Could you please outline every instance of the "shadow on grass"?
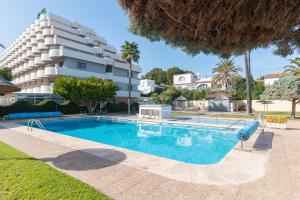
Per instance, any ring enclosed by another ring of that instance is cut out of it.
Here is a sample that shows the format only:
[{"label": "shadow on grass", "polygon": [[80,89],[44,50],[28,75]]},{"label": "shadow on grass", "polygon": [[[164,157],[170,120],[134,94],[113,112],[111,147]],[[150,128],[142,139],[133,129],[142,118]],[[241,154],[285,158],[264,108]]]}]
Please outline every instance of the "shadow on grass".
[{"label": "shadow on grass", "polygon": [[35,158],[31,158],[29,157],[30,158],[25,158],[13,157],[0,157],[0,161],[24,161],[28,160],[29,161],[37,161],[39,160]]},{"label": "shadow on grass", "polygon": [[126,159],[126,155],[123,153],[119,151],[111,149],[85,149],[81,150],[77,150],[66,153],[53,158],[47,158],[39,159],[45,162],[51,162],[55,167],[66,170],[70,170],[81,171],[88,170],[99,169],[111,166],[118,164],[124,160]]}]

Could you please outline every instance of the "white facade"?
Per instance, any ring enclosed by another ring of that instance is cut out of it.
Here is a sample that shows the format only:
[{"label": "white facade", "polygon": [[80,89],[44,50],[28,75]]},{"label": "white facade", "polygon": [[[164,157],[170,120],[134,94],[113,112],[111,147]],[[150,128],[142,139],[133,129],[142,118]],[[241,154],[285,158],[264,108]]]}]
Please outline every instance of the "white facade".
[{"label": "white facade", "polygon": [[162,119],[168,119],[172,117],[172,110],[171,105],[155,104],[146,104],[144,105],[140,105],[139,108],[139,118],[145,118]]},{"label": "white facade", "polygon": [[148,94],[155,91],[155,82],[154,80],[146,79],[142,79],[141,81],[140,79],[140,84],[138,86],[138,90],[143,94]]},{"label": "white facade", "polygon": [[[105,39],[96,35],[95,31],[76,22],[73,22],[52,13],[44,13],[32,24],[5,50],[0,62],[0,66],[11,68],[13,73],[13,83],[22,88],[22,93],[52,93],[53,84],[57,76],[62,75],[74,76],[84,78],[91,76],[95,76],[104,79],[109,79],[115,81],[120,89],[117,92],[117,97],[128,97],[128,70],[129,66],[125,61],[121,59],[115,48],[107,43]],[[132,77],[132,97],[139,97],[140,93],[137,89],[139,82],[138,75],[141,71],[140,66],[133,66]]]},{"label": "white facade", "polygon": [[176,88],[181,89],[182,89],[186,88],[190,90],[195,89],[204,89],[211,88],[212,86],[212,81],[210,77],[208,78],[196,78],[198,77],[194,74],[192,73],[188,73],[186,74],[182,74],[174,75],[173,78],[173,84]]},{"label": "white facade", "polygon": [[282,77],[283,73],[281,72],[276,72],[274,73],[266,74],[264,78],[264,82],[265,86],[269,86],[274,84],[274,82],[278,80]]}]

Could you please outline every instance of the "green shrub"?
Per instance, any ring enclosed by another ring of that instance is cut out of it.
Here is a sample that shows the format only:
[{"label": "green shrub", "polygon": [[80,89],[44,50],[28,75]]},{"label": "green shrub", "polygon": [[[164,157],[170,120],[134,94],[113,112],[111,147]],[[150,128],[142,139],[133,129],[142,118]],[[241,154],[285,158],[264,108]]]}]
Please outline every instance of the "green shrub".
[{"label": "green shrub", "polygon": [[83,111],[87,111],[85,107],[78,106],[78,105],[70,101],[66,101],[60,104],[56,103],[55,101],[49,100],[44,100],[35,105],[33,105],[26,101],[20,100],[9,106],[0,106],[0,116],[4,116],[4,115],[16,113],[33,112],[49,112],[58,111],[63,113],[64,114],[77,114]]},{"label": "green shrub", "polygon": [[[118,103],[114,103],[108,102],[106,106],[107,106],[107,112],[124,112],[128,110],[128,104],[123,102]],[[135,102],[136,103],[132,103],[131,108],[132,111],[138,111],[139,107],[139,104]]]},{"label": "green shrub", "polygon": [[63,103],[59,104],[59,111],[63,113],[64,114],[77,114],[81,112],[87,112],[87,109],[86,108],[82,106],[78,106],[78,105],[71,101],[64,101]]},{"label": "green shrub", "polygon": [[51,100],[46,99],[42,101],[35,105],[34,106],[35,109],[33,109],[37,112],[46,112],[59,111],[59,106],[56,102]]}]

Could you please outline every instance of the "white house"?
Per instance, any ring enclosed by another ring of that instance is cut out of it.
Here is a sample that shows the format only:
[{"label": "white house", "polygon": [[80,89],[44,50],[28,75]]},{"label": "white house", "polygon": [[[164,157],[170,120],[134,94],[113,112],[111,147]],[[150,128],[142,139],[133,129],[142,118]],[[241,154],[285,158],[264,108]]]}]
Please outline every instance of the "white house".
[{"label": "white house", "polygon": [[212,86],[212,81],[210,77],[202,78],[198,78],[195,74],[191,73],[188,73],[184,74],[178,74],[173,76],[173,86],[179,89],[181,89],[186,88],[190,90],[195,89],[204,89],[211,88]]},{"label": "white house", "polygon": [[138,86],[138,91],[142,92],[140,93],[143,94],[148,94],[155,91],[155,82],[154,80],[146,79],[142,79],[141,81],[140,79],[140,84]]},{"label": "white house", "polygon": [[275,83],[274,82],[278,80],[282,77],[283,73],[281,72],[277,72],[273,73],[267,74],[264,76],[264,82],[265,86],[271,85]]},{"label": "white house", "polygon": [[[13,77],[13,83],[17,85],[22,89],[21,93],[36,94],[51,94],[56,77],[63,75],[85,78],[91,76],[115,81],[119,88],[116,98],[117,101],[127,101],[128,93],[128,85],[129,65],[120,56],[117,52],[115,47],[109,45],[103,37],[97,35],[94,30],[78,23],[79,22],[71,21],[52,13],[46,12],[40,15],[4,52],[0,62],[0,66],[6,66],[12,69]],[[139,83],[138,74],[142,71],[139,66],[134,65],[132,71],[132,95],[133,99],[139,98],[140,94],[137,88]]]}]

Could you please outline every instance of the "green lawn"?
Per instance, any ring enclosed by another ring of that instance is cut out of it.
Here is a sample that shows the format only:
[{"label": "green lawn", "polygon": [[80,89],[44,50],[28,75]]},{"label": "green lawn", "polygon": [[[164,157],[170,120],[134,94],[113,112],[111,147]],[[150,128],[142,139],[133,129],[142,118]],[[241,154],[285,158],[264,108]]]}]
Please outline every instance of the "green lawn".
[{"label": "green lawn", "polygon": [[51,199],[55,200],[62,199],[98,199],[105,200],[110,198],[84,183],[81,182],[51,167],[46,164],[23,153],[1,142],[0,143],[0,199],[47,199]]},{"label": "green lawn", "polygon": [[[251,119],[256,117],[256,114],[257,116],[259,112],[256,112],[252,115],[248,115],[245,113],[235,114],[237,113],[231,113],[223,112],[225,113],[211,114],[208,115],[209,117],[214,117],[231,118],[238,118]],[[177,112],[175,111],[171,113],[174,117],[191,116],[201,116],[201,113],[193,112]],[[266,112],[263,114],[268,115],[272,115],[281,116],[290,117],[290,112],[283,112],[277,111],[279,112]],[[300,119],[300,112],[297,112],[296,115],[296,119]],[[207,115],[202,115],[203,116],[207,116]]]}]

